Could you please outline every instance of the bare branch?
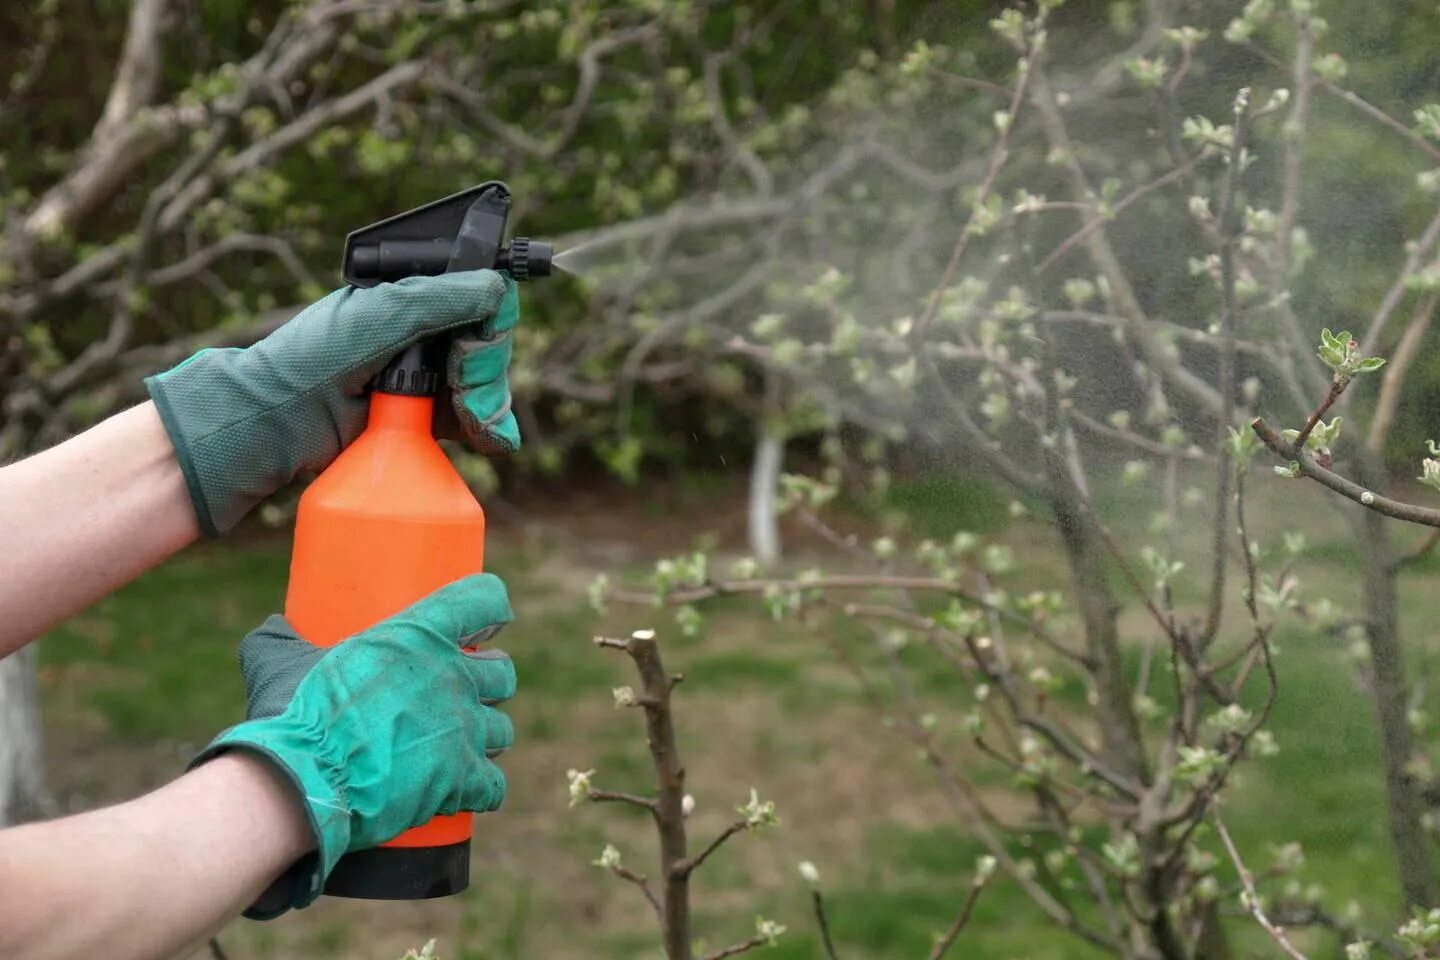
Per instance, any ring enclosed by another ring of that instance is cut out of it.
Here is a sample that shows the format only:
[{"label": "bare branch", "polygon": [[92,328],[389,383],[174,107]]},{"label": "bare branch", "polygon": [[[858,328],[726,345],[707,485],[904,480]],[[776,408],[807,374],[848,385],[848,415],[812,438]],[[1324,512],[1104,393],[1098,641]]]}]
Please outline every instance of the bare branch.
[{"label": "bare branch", "polygon": [[708,858],[733,836],[746,830],[750,823],[744,818],[740,818],[729,825],[708,844],[700,853],[683,861],[672,865],[672,870],[688,876],[701,866]]},{"label": "bare branch", "polygon": [[724,948],[707,955],[703,960],[725,960],[725,958],[736,956],[767,945],[771,943],[771,937],[761,934],[757,934],[747,940]]},{"label": "bare branch", "polygon": [[1290,941],[1285,931],[1270,920],[1264,911],[1254,883],[1254,877],[1244,864],[1227,828],[1217,809],[1212,809],[1212,816],[1221,839],[1240,877],[1244,890],[1244,906],[1277,944],[1293,960],[1309,960]]},{"label": "bare branch", "polygon": [[1300,206],[1304,154],[1311,106],[1311,93],[1315,77],[1312,65],[1314,50],[1314,31],[1310,13],[1296,8],[1296,53],[1292,74],[1293,96],[1282,132],[1283,142],[1281,201],[1275,233],[1275,265],[1273,282],[1284,332],[1301,374],[1311,390],[1318,390],[1323,381],[1321,372],[1313,362],[1307,337],[1291,305],[1290,290],[1293,257],[1292,246]]},{"label": "bare branch", "polygon": [[1156,441],[1129,430],[1123,430],[1112,427],[1095,419],[1082,411],[1072,410],[1069,414],[1070,420],[1086,432],[1123,443],[1149,454],[1167,459],[1175,459],[1193,462],[1201,462],[1209,460],[1204,454],[1192,449],[1178,449],[1166,446]]},{"label": "bare branch", "polygon": [[[1006,113],[1006,119],[992,148],[987,168],[974,199],[970,213],[961,229],[949,259],[927,302],[925,309],[914,328],[916,334],[923,334],[935,317],[942,299],[954,278],[972,235],[977,213],[987,202],[1000,172],[1008,157],[1009,136],[1015,125],[1019,110],[1024,101],[1039,54],[1038,47],[1031,47],[1020,62],[1019,73]],[[1036,29],[1042,31],[1048,8],[1042,7],[1036,19]]]},{"label": "bare branch", "polygon": [[831,934],[822,893],[816,888],[811,894],[813,911],[820,931],[827,960],[840,960]]},{"label": "bare branch", "polygon": [[690,956],[689,871],[678,868],[687,860],[686,826],[683,801],[685,772],[679,757],[670,705],[672,689],[680,676],[666,674],[653,631],[640,630],[624,640],[596,637],[594,641],[599,646],[622,650],[630,656],[643,682],[641,703],[646,719],[647,737],[659,790],[653,811],[660,842],[660,860],[663,882],[662,930],[666,952],[670,960],[687,960]]},{"label": "bare branch", "polygon": [[1212,529],[1212,573],[1205,625],[1195,645],[1203,650],[1215,637],[1221,624],[1228,555],[1226,548],[1230,503],[1232,465],[1227,433],[1235,416],[1236,318],[1236,248],[1242,228],[1238,214],[1236,197],[1243,166],[1249,91],[1245,88],[1236,96],[1231,146],[1218,214],[1221,243],[1221,331],[1225,347],[1220,351],[1220,392],[1222,407],[1216,426],[1215,448],[1218,452],[1216,468],[1215,516]]},{"label": "bare branch", "polygon": [[[1124,320],[1124,330],[1148,363],[1210,415],[1220,416],[1223,404],[1218,391],[1201,377],[1185,367],[1158,338],[1102,226],[1088,233],[1083,240],[1092,261],[1106,280],[1117,311]],[[1087,177],[1076,158],[1076,152],[1054,94],[1049,85],[1043,67],[1037,63],[1034,72],[1032,99],[1035,103],[1051,148],[1064,158],[1063,168],[1077,197],[1086,200],[1094,194]]]},{"label": "bare branch", "polygon": [[1168,185],[1178,179],[1191,173],[1202,157],[1197,154],[1183,164],[1136,188],[1117,201],[1105,212],[1096,216],[1063,241],[1034,268],[1034,273],[1038,275],[1043,273],[1068,252],[1106,224],[1114,220],[1128,207],[1145,196]]},{"label": "bare branch", "polygon": [[1435,546],[1440,543],[1440,528],[1434,528],[1412,550],[1396,558],[1391,565],[1396,570],[1416,563],[1428,556]]},{"label": "bare branch", "polygon": [[1435,316],[1439,295],[1431,293],[1420,300],[1396,347],[1383,370],[1379,395],[1365,444],[1368,449],[1379,454],[1383,447],[1392,427],[1406,377]]},{"label": "bare branch", "polygon": [[988,879],[973,883],[957,915],[929,955],[929,960],[941,960],[968,923],[978,900],[988,883]]},{"label": "bare branch", "polygon": [[1435,214],[1419,238],[1411,245],[1405,261],[1370,322],[1361,341],[1360,350],[1362,355],[1368,356],[1375,352],[1381,336],[1390,318],[1406,293],[1410,277],[1431,254],[1440,238],[1440,208]]},{"label": "bare branch", "polygon": [[163,60],[163,32],[170,0],[135,0],[131,8],[125,43],[101,117],[92,136],[97,141],[107,139],[118,127],[127,122],[141,109],[152,102],[157,91]]},{"label": "bare branch", "polygon": [[595,789],[591,789],[587,794],[587,799],[596,802],[616,802],[629,804],[643,809],[652,814],[657,813],[658,803],[655,799],[625,792]]},{"label": "bare branch", "polygon": [[22,247],[39,238],[64,233],[128,183],[133,173],[163,148],[177,141],[184,133],[201,127],[218,116],[233,116],[248,105],[256,89],[287,84],[332,45],[338,29],[317,12],[299,27],[290,15],[281,16],[259,52],[241,65],[242,94],[200,106],[178,102],[135,111],[122,123],[104,132],[104,137],[93,137],[81,153],[81,162],[61,180],[49,188],[23,220],[21,233]]},{"label": "bare branch", "polygon": [[[1426,155],[1433,162],[1440,163],[1440,148],[1431,143],[1409,126],[1350,90],[1312,72],[1313,82],[1327,92],[1350,105],[1372,120],[1399,134]],[[1283,61],[1253,42],[1247,42],[1247,46],[1273,66],[1284,68]]]},{"label": "bare branch", "polygon": [[318,131],[371,106],[378,100],[418,81],[426,71],[428,65],[420,61],[406,61],[396,65],[346,94],[320,104],[223,163],[213,172],[196,178],[167,205],[159,220],[159,227],[167,232],[176,228],[194,206],[223,184],[265,165],[277,155],[311,137]]},{"label": "bare branch", "polygon": [[612,872],[618,877],[636,885],[646,898],[654,910],[657,918],[663,921],[663,908],[648,884],[648,879],[644,875],[635,873],[622,865],[617,865],[611,868]]}]

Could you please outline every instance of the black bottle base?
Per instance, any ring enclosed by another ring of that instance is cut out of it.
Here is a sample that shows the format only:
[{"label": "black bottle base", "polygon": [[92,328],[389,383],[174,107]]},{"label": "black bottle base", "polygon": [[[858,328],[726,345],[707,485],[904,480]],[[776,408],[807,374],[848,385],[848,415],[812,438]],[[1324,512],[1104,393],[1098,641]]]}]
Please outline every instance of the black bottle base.
[{"label": "black bottle base", "polygon": [[325,895],[347,898],[383,900],[418,900],[449,896],[465,890],[469,886],[470,840],[450,845],[437,847],[380,847],[347,854],[341,858],[327,880],[324,890]]}]

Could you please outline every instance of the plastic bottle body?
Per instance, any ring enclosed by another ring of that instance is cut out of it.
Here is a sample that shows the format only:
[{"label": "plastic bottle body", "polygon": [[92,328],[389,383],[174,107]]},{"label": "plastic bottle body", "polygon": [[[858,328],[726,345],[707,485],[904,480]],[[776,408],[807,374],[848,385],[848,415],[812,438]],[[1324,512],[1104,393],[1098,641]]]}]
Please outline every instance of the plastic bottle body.
[{"label": "plastic bottle body", "polygon": [[[298,510],[285,610],[287,619],[307,642],[329,647],[394,614],[446,584],[482,570],[485,522],[482,508],[430,433],[434,399],[375,393],[367,428],[302,495]],[[457,893],[468,881],[468,851],[472,814],[439,817],[386,843],[377,856],[347,855],[337,868],[327,892],[350,896],[403,899]],[[436,869],[424,848],[448,848],[446,876],[427,884],[423,875]],[[410,847],[418,857],[405,858],[383,852]],[[347,861],[370,869],[347,871]]]}]

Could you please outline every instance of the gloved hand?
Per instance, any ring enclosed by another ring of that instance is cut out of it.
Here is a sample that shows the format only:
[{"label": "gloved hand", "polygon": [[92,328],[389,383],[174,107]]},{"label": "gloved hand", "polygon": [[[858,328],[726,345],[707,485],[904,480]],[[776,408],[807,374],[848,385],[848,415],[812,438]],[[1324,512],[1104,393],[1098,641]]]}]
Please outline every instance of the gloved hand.
[{"label": "gloved hand", "polygon": [[302,472],[323,470],[364,428],[368,409],[367,384],[401,349],[431,336],[459,330],[447,363],[450,401],[441,429],[486,454],[513,452],[520,442],[511,404],[507,371],[519,308],[515,281],[487,270],[431,277],[414,277],[368,289],[346,288],[328,295],[252,347],[203,350],[170,370],[145,381],[177,454],[203,533],[214,537],[230,529],[257,503]]},{"label": "gloved hand", "polygon": [[298,789],[317,842],[317,851],[303,859],[245,913],[262,920],[312,902],[342,854],[376,846],[438,814],[498,809],[505,795],[505,778],[492,759],[513,744],[513,728],[508,718],[493,706],[512,697],[517,679],[510,657],[498,650],[461,651],[490,638],[513,618],[504,583],[492,574],[479,574],[451,583],[398,614],[327,650],[301,640],[283,617],[274,615],[242,641],[239,655],[248,695],[247,720],[223,732],[194,760],[192,767],[230,749],[247,749],[272,761]]}]

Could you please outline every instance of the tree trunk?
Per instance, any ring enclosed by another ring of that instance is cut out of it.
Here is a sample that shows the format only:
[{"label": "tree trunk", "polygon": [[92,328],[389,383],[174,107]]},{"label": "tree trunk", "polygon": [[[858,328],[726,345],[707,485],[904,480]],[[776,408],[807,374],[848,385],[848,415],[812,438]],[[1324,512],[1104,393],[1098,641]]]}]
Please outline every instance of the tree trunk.
[{"label": "tree trunk", "polygon": [[[1108,580],[1108,557],[1081,512],[1080,504],[1067,491],[1053,494],[1051,504],[1075,583],[1076,597],[1084,628],[1087,655],[1094,659],[1103,756],[1113,768],[1143,782],[1149,778],[1142,736],[1133,706],[1133,691],[1124,676],[1117,625],[1118,605]],[[1066,481],[1059,478],[1052,483],[1055,488],[1062,488]]]},{"label": "tree trunk", "polygon": [[[1372,510],[1360,510],[1354,521],[1364,569],[1364,589],[1373,692],[1387,795],[1387,814],[1398,861],[1401,884],[1407,906],[1433,906],[1436,902],[1435,869],[1428,838],[1422,824],[1423,805],[1419,783],[1405,771],[1414,753],[1408,718],[1409,691],[1406,679],[1398,612],[1397,575],[1384,517]],[[1384,488],[1383,469],[1374,456],[1368,453],[1357,456],[1358,478],[1369,489]]]},{"label": "tree trunk", "polygon": [[782,469],[787,435],[783,426],[784,381],[776,372],[765,370],[759,427],[750,477],[748,509],[748,535],[750,552],[763,569],[771,569],[781,560],[781,548],[777,507],[779,480]]},{"label": "tree trunk", "polygon": [[751,553],[763,568],[772,569],[782,558],[777,509],[777,489],[784,456],[785,439],[779,432],[767,426],[758,438],[750,478],[748,509],[748,535]]},{"label": "tree trunk", "polygon": [[0,660],[0,826],[8,826],[40,817],[48,812],[48,799],[44,786],[44,758],[35,667],[35,649],[32,645]]}]

